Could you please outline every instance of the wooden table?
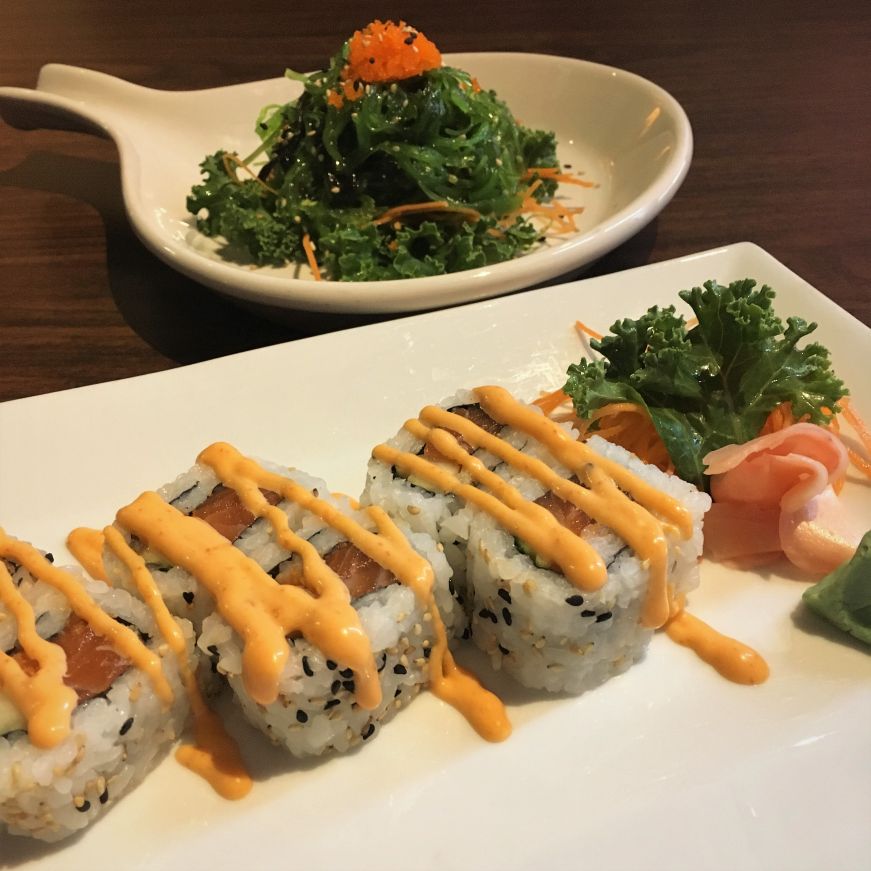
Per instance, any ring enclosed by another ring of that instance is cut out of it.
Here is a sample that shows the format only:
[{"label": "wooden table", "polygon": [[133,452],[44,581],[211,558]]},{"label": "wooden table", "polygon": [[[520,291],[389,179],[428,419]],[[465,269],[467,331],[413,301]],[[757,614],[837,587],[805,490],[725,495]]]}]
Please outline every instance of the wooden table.
[{"label": "wooden table", "polygon": [[[871,6],[866,2],[702,2],[663,0],[657,3],[504,2],[403,4],[325,0],[292,3],[202,4],[147,0],[134,4],[69,0],[62,3],[4,0],[0,38],[0,84],[33,87],[42,63],[61,62],[100,70],[147,86],[172,89],[202,88],[272,77],[289,64],[300,70],[321,66],[343,37],[373,18],[403,15],[433,38],[444,51],[520,50],[575,56],[632,70],[662,85],[684,105],[695,130],[695,156],[687,181],[660,218],[594,266],[591,275],[615,271],[741,240],[753,240],[866,323],[871,324],[871,127],[869,58],[871,54]],[[175,273],[147,251],[133,235],[124,214],[113,144],[80,134],[41,131],[21,132],[0,123],[0,401],[154,371],[346,326],[349,319],[312,317],[291,325],[266,322]]]}]

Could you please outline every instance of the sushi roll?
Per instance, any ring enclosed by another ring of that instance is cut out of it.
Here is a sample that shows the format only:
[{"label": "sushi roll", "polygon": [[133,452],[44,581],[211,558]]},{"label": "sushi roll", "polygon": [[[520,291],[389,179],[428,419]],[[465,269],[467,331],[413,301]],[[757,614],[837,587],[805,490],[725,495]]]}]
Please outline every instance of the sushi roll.
[{"label": "sushi roll", "polygon": [[[0,818],[10,832],[55,842],[89,825],[144,778],[184,729],[189,703],[180,678],[180,661],[168,648],[147,606],[125,592],[53,565],[51,557],[0,531]],[[178,626],[184,638],[185,666],[194,667],[193,631],[188,623]]]},{"label": "sushi roll", "polygon": [[[429,486],[446,505],[448,498],[460,501],[447,521],[450,536],[456,533],[461,518],[466,594],[471,616],[471,636],[497,669],[503,669],[525,686],[556,692],[581,693],[629,667],[642,656],[655,628],[665,624],[673,604],[698,584],[698,562],[701,552],[701,520],[711,501],[691,485],[643,464],[629,453],[598,438],[581,444],[570,427],[548,420],[537,408],[519,402],[503,389],[487,387],[472,392],[484,415],[499,426],[481,426],[467,414],[457,415],[448,403],[424,408],[418,420],[406,423],[407,436],[375,448],[375,475],[386,469]],[[401,514],[408,504],[408,484],[399,484],[400,496],[390,506]],[[366,499],[375,492],[372,465]]]},{"label": "sushi roll", "polygon": [[[471,525],[468,550],[468,575],[473,594],[472,636],[477,646],[487,654],[494,668],[502,669],[526,687],[578,694],[625,670],[642,657],[656,627],[642,616],[651,581],[649,565],[624,539],[603,523],[594,522],[576,507],[530,479],[513,482],[531,500],[547,509],[592,547],[604,562],[608,578],[600,588],[582,590],[567,581],[561,570],[484,512],[478,512]],[[701,521],[709,499],[691,485],[652,466],[646,466],[623,449],[594,436],[587,444],[598,455],[613,460],[679,501],[692,511],[693,531],[689,540],[675,535],[667,539],[668,585],[675,601],[699,585],[698,561],[701,553]]]},{"label": "sushi roll", "polygon": [[[450,568],[440,546],[427,535],[391,522],[380,508],[356,509],[348,498],[331,494],[324,482],[303,473],[252,461],[224,443],[203,450],[195,467],[159,492],[144,495],[118,513],[116,527],[143,557],[171,610],[192,617],[199,630],[198,647],[211,658],[215,671],[226,680],[249,722],[297,757],[345,751],[374,737],[380,726],[430,682],[433,651],[446,654],[445,624],[449,630],[460,611],[449,592]],[[114,582],[130,586],[130,575],[109,553],[105,564]]]}]

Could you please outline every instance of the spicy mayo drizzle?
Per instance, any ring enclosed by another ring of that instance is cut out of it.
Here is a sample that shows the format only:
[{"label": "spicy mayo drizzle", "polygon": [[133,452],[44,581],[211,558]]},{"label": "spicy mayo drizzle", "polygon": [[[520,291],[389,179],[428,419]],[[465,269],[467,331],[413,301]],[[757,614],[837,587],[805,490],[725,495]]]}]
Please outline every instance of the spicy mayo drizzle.
[{"label": "spicy mayo drizzle", "polygon": [[185,641],[178,625],[170,613],[143,558],[130,547],[117,529],[108,526],[103,533],[107,546],[129,571],[140,596],[152,612],[161,634],[176,657],[182,682],[189,700],[194,720],[195,745],[182,745],[175,753],[178,761],[204,778],[223,798],[240,799],[249,793],[253,784],[244,764],[238,747],[221,722],[204,700],[195,676],[188,662]]},{"label": "spicy mayo drizzle", "polygon": [[66,543],[69,550],[90,576],[109,584],[102,557],[105,540],[103,534],[99,530],[83,527],[79,527],[69,533]]},{"label": "spicy mayo drizzle", "polygon": [[676,602],[672,610],[672,614],[665,627],[666,634],[676,643],[691,649],[699,658],[713,667],[719,674],[732,682],[747,685],[763,684],[769,675],[769,668],[766,662],[755,650],[735,639],[722,634],[698,618],[684,610],[682,602]]},{"label": "spicy mayo drizzle", "polygon": [[[18,641],[24,653],[38,665],[33,676],[27,676],[16,661],[6,653],[0,653],[0,686],[27,720],[29,737],[34,746],[46,748],[58,745],[70,734],[72,714],[77,704],[76,692],[62,683],[67,667],[65,654],[59,646],[41,638],[36,631],[34,612],[15,585],[5,565],[0,561],[0,600],[16,618],[18,626]],[[132,630],[116,621],[96,604],[74,576],[55,566],[30,545],[12,538],[0,528],[0,557],[6,558],[25,568],[33,577],[57,589],[67,598],[73,612],[109,643],[120,654],[148,676],[158,697],[167,705],[173,700],[172,690],[163,672],[159,657],[143,644]]]}]

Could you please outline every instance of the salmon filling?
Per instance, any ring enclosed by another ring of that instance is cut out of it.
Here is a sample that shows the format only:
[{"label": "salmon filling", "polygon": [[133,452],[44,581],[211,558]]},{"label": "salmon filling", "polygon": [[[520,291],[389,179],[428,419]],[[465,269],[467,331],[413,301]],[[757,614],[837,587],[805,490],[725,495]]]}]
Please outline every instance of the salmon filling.
[{"label": "salmon filling", "polygon": [[[205,521],[230,542],[234,542],[254,521],[255,517],[242,503],[237,493],[229,488],[219,485],[202,504],[193,510],[191,515]],[[272,491],[260,490],[270,505],[276,505],[282,498]]]},{"label": "salmon filling", "polygon": [[348,588],[353,600],[397,582],[397,578],[390,572],[350,542],[345,541],[338,544],[329,551],[324,558],[325,563],[335,572]]},{"label": "salmon filling", "polygon": [[547,510],[564,527],[576,535],[580,535],[584,528],[591,523],[590,517],[578,507],[558,496],[553,491],[549,491],[542,496],[535,500],[535,504],[539,505]]},{"label": "salmon filling", "polygon": [[[86,701],[107,691],[118,677],[125,673],[132,666],[129,660],[119,655],[104,637],[95,633],[87,622],[73,614],[62,631],[49,640],[62,648],[66,656],[67,668],[63,683],[75,691],[80,702]],[[38,664],[20,650],[13,656],[24,672],[31,676],[37,672]]]}]

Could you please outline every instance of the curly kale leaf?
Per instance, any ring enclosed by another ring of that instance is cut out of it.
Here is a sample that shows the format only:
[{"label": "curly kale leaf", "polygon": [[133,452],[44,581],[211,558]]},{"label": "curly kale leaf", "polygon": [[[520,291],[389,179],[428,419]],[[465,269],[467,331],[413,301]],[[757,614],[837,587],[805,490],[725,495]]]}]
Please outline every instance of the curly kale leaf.
[{"label": "curly kale leaf", "polygon": [[843,383],[831,372],[828,350],[814,342],[799,348],[797,344],[817,327],[798,318],[788,318],[786,327],[773,311],[774,292],[766,285],[757,289],[755,280],[746,279],[723,286],[712,281],[678,294],[694,311],[699,324],[688,330],[685,321],[673,308],[653,307],[638,319],[617,321],[611,328],[612,334],[591,344],[605,359],[596,362],[582,361],[569,367],[565,389],[580,416],[587,417],[595,410],[611,402],[626,401],[645,407],[670,455],[678,475],[703,487],[705,479],[702,458],[709,452],[730,443],[742,443],[755,438],[771,411],[782,402],[791,402],[794,414],[820,424],[828,423],[822,408],[837,409],[837,400],[846,393]]}]

